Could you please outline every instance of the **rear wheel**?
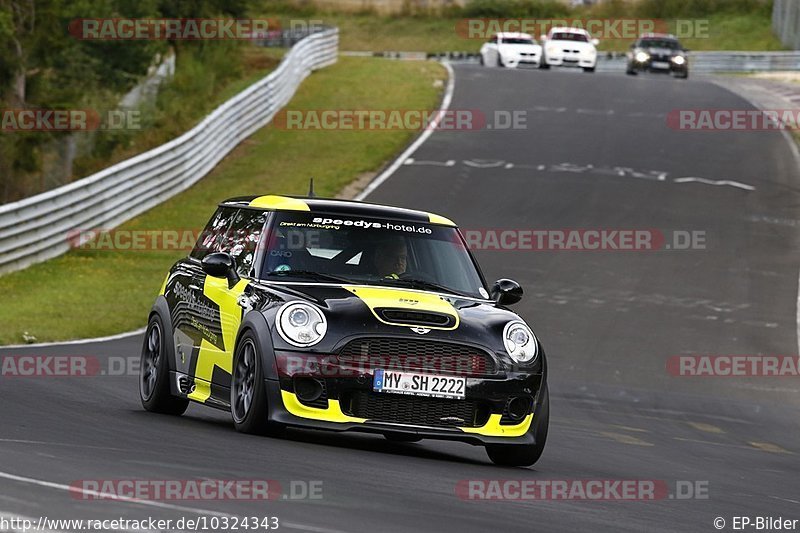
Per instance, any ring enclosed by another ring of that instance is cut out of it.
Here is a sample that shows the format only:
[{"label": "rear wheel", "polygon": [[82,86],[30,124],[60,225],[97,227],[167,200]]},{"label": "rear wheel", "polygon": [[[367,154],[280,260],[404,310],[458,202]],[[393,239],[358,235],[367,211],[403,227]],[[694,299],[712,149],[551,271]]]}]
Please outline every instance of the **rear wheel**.
[{"label": "rear wheel", "polygon": [[147,411],[165,414],[180,415],[185,412],[190,401],[172,396],[169,383],[169,367],[167,345],[168,340],[164,334],[164,327],[159,314],[153,314],[150,320],[145,334],[140,363],[140,397],[142,405]]},{"label": "rear wheel", "polygon": [[282,427],[268,421],[267,396],[260,355],[254,335],[248,331],[242,337],[237,347],[233,362],[233,371],[231,381],[231,412],[236,430],[243,433],[265,435],[276,435],[281,432]]},{"label": "rear wheel", "polygon": [[530,431],[534,432],[535,444],[510,444],[486,445],[487,454],[493,463],[502,466],[517,466],[521,467],[533,465],[538,461],[544,450],[547,438],[549,423],[549,390],[545,384],[543,400],[540,407],[535,415]]}]

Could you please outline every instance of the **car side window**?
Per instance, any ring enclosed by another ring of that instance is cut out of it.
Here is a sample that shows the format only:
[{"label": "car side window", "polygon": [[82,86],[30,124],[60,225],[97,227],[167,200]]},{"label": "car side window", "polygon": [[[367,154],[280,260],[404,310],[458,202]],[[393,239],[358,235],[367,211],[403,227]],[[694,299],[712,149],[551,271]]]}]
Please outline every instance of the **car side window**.
[{"label": "car side window", "polygon": [[250,277],[254,262],[258,244],[266,221],[267,212],[247,209],[240,209],[233,219],[226,250],[236,261],[238,273],[242,276]]},{"label": "car side window", "polygon": [[226,234],[230,226],[232,220],[238,210],[239,209],[227,207],[219,207],[200,235],[196,244],[190,256],[201,261],[207,254],[222,251],[226,240]]},{"label": "car side window", "polygon": [[202,260],[207,254],[215,252],[227,252],[235,259],[238,273],[243,276],[250,276],[254,263],[256,250],[266,221],[267,212],[255,210],[220,207],[210,221],[201,235],[191,255],[195,259]]}]

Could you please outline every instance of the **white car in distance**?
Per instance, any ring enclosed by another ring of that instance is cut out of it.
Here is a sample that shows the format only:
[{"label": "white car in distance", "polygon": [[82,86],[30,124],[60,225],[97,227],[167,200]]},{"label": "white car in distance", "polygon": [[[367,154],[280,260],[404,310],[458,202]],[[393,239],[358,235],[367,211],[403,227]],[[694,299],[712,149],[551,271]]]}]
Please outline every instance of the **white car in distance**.
[{"label": "white car in distance", "polygon": [[541,67],[546,69],[552,66],[558,66],[582,68],[586,72],[594,72],[596,68],[598,39],[593,38],[586,30],[578,28],[562,27],[551,28],[548,34],[541,36],[544,49]]},{"label": "white car in distance", "polygon": [[480,51],[480,64],[486,66],[491,66],[513,68],[523,65],[539,66],[542,55],[542,48],[531,35],[523,33],[506,33],[497,33],[486,43],[482,47]]}]

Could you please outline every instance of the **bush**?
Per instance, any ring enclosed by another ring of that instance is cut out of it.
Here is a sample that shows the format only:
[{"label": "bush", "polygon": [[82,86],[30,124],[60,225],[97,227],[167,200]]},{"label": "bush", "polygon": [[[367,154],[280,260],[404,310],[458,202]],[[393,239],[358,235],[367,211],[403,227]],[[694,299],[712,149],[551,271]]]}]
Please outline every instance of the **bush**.
[{"label": "bush", "polygon": [[703,17],[720,13],[739,14],[770,14],[772,9],[772,0],[641,0],[635,8],[638,16],[658,18],[672,18]]},{"label": "bush", "polygon": [[532,17],[541,18],[561,18],[569,16],[571,11],[568,6],[560,2],[553,0],[471,0],[463,10],[463,17],[510,18]]}]

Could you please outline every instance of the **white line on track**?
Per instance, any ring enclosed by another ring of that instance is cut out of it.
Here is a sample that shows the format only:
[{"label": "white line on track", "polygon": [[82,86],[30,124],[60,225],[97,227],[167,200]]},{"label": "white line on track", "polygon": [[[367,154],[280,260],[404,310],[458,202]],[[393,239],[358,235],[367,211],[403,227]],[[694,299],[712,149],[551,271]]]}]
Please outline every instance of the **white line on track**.
[{"label": "white line on track", "polygon": [[118,340],[141,334],[145,332],[147,328],[141,328],[136,330],[128,332],[103,337],[65,341],[28,344],[6,345],[0,346],[0,350],[8,349],[31,348],[37,348],[53,346],[60,346],[79,345],[103,342]]},{"label": "white line on track", "polygon": [[[396,172],[404,163],[409,158],[413,155],[420,146],[426,142],[429,137],[433,134],[445,114],[439,113],[435,121],[383,172],[377,177],[360,193],[355,198],[355,200],[363,200],[378,187]],[[449,77],[445,93],[440,107],[440,111],[447,111],[452,101],[455,85],[455,73],[451,65],[447,62],[443,62],[444,67],[447,69]]]},{"label": "white line on track", "polygon": [[[59,490],[81,495],[92,498],[100,498],[129,504],[145,506],[168,510],[187,512],[199,515],[205,515],[223,517],[230,517],[237,516],[228,513],[170,504],[158,501],[130,498],[111,493],[84,489],[77,487],[17,475],[4,472],[0,472],[0,478],[47,488]],[[280,520],[280,527],[285,528],[316,533],[346,533],[340,530],[314,526]]]}]

